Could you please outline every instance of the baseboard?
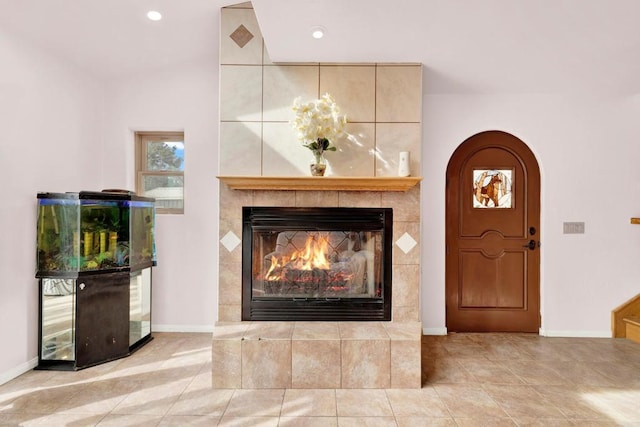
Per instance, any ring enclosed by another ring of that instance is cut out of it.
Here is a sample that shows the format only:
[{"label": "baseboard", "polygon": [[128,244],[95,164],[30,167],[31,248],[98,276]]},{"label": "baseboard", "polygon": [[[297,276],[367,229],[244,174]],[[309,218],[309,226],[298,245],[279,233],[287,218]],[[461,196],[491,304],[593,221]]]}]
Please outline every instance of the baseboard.
[{"label": "baseboard", "polygon": [[213,333],[214,327],[213,325],[172,325],[152,324],[152,332],[163,332],[186,333]]},{"label": "baseboard", "polygon": [[610,330],[600,331],[582,331],[560,330],[542,330],[541,328],[540,333],[541,336],[550,337],[558,337],[581,338],[611,338],[612,334]]},{"label": "baseboard", "polygon": [[[574,331],[552,330],[545,330],[541,328],[539,331],[539,336],[554,337],[559,337],[604,338],[611,338],[611,331],[607,330],[603,331]],[[447,335],[447,327],[441,328],[423,328],[423,335]]]},{"label": "baseboard", "polygon": [[33,369],[37,366],[38,362],[38,358],[37,357],[16,367],[15,368],[3,373],[0,373],[0,385],[4,384],[25,373]]},{"label": "baseboard", "polygon": [[[560,330],[548,330],[540,329],[539,332],[540,336],[553,337],[571,337],[594,338],[611,338],[611,331],[607,330],[603,331],[582,331]],[[213,333],[214,325],[160,325],[152,325],[152,332],[197,333]],[[422,328],[423,335],[431,335],[438,336],[447,335],[447,330],[446,326],[441,328]]]},{"label": "baseboard", "polygon": [[443,328],[423,328],[422,331],[423,335],[447,335],[447,328],[445,327]]}]

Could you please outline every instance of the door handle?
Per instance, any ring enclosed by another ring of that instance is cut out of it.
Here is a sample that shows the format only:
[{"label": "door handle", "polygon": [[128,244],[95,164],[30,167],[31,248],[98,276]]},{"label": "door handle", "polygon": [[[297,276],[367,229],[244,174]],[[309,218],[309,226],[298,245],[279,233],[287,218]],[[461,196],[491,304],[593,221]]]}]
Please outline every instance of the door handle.
[{"label": "door handle", "polygon": [[536,246],[536,241],[534,240],[530,240],[528,244],[524,245],[523,244],[523,248],[527,248],[531,250],[535,250]]}]

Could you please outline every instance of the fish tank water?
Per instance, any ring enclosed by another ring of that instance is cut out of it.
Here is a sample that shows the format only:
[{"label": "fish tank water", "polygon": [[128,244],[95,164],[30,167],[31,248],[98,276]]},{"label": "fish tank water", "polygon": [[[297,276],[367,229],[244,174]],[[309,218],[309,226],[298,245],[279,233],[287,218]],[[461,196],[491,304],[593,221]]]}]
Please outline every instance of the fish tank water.
[{"label": "fish tank water", "polygon": [[84,192],[75,193],[38,193],[37,255],[37,277],[66,276],[84,272],[116,271],[131,268],[144,268],[155,264],[155,246],[154,242],[155,220],[154,199],[138,196],[129,192]]}]

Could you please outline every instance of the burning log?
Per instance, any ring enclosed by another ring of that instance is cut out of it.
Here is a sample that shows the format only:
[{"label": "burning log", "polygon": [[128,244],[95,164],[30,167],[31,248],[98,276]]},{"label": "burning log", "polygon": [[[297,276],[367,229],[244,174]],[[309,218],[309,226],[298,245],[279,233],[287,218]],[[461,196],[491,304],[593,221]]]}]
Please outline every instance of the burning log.
[{"label": "burning log", "polygon": [[352,283],[353,275],[350,271],[349,267],[342,263],[336,263],[329,269],[321,269],[315,268],[311,270],[301,270],[284,267],[275,275],[271,276],[277,279],[268,279],[264,281],[265,292],[272,295],[295,294],[303,294],[309,296],[321,297],[326,296],[335,296],[352,292]]}]

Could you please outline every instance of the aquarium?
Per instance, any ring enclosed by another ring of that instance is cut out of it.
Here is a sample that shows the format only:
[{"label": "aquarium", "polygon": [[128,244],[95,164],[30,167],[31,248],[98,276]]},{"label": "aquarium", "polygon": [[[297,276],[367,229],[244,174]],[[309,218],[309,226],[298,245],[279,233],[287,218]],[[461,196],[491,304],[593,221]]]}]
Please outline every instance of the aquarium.
[{"label": "aquarium", "polygon": [[139,198],[129,202],[130,210],[130,265],[146,267],[156,263],[154,238],[155,220],[155,208],[153,199],[145,199]]},{"label": "aquarium", "polygon": [[106,190],[101,192],[38,193],[37,200],[36,276],[39,280],[39,357],[37,369],[76,370],[126,356],[151,340],[151,271],[155,263],[155,203],[153,198],[139,197],[130,191]]},{"label": "aquarium", "polygon": [[37,273],[54,272],[77,272],[80,268],[80,201],[77,193],[54,194],[50,193],[39,193],[38,198],[37,249]]},{"label": "aquarium", "polygon": [[128,192],[82,192],[78,193],[38,193],[37,257],[37,277],[43,277],[72,274],[80,272],[115,271],[132,267],[141,268],[151,266],[155,260],[154,228],[155,224],[155,208],[153,199],[140,197]]}]

